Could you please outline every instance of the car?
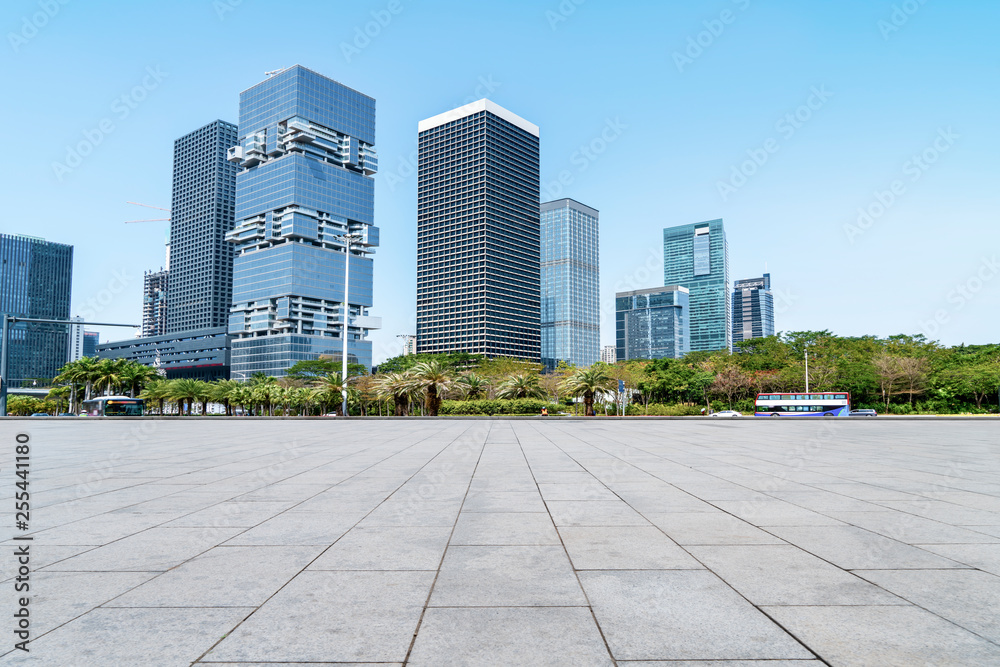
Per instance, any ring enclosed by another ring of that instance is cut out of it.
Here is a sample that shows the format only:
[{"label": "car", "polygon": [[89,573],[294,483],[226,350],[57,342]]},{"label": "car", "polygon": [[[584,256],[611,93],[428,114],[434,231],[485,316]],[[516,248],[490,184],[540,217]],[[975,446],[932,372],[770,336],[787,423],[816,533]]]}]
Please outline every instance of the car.
[{"label": "car", "polygon": [[740,412],[732,410],[728,410],[724,411],[718,412],[714,412],[710,415],[713,417],[724,418],[736,418],[744,416]]},{"label": "car", "polygon": [[64,413],[59,413],[59,415],[57,416],[64,417],[74,417],[77,415],[76,414],[68,412],[62,412]]},{"label": "car", "polygon": [[877,412],[872,409],[857,409],[853,410],[849,413],[849,416],[854,417],[877,417]]},{"label": "car", "polygon": [[36,413],[32,413],[31,417],[46,417],[50,416],[48,413],[40,412]]}]

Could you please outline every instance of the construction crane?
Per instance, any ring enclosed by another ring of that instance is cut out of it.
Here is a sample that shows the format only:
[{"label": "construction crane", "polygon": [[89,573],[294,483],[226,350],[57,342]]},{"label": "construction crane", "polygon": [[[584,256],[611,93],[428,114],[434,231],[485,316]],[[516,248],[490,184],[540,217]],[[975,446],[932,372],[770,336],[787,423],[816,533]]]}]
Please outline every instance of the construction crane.
[{"label": "construction crane", "polygon": [[[172,218],[168,218],[152,219],[145,219],[125,221],[127,225],[130,223],[147,222],[151,222],[155,221],[158,222],[163,221],[170,222]],[[170,209],[140,203],[136,202],[128,201],[126,203],[149,208],[161,210],[170,213]]]}]

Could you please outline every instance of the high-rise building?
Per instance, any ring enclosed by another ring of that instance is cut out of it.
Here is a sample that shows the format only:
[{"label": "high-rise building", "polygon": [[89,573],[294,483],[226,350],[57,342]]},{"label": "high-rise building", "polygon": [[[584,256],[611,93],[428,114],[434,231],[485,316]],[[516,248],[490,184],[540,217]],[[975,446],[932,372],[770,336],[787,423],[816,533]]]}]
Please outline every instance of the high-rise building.
[{"label": "high-rise building", "polygon": [[142,321],[141,336],[148,337],[165,335],[167,333],[168,293],[169,270],[161,270],[157,272],[148,271],[144,273],[143,314]]},{"label": "high-rise building", "polygon": [[760,278],[735,281],[732,296],[733,328],[733,343],[756,338],[773,336],[775,332],[773,296],[770,281],[770,274],[766,273]]},{"label": "high-rise building", "polygon": [[561,360],[573,366],[586,367],[598,361],[599,352],[600,315],[599,308],[599,212],[569,198],[540,204],[541,243],[541,340],[542,362],[547,370],[553,370]]},{"label": "high-rise building", "polygon": [[663,235],[664,251],[664,285],[682,285],[690,290],[690,351],[732,350],[731,305],[729,295],[729,268],[728,247],[722,219],[664,229]]},{"label": "high-rise building", "polygon": [[617,349],[615,345],[607,345],[602,348],[601,353],[601,362],[608,364],[615,364],[617,360]]},{"label": "high-rise building", "polygon": [[227,326],[232,291],[233,247],[224,239],[234,226],[236,166],[227,160],[227,150],[238,142],[236,125],[221,120],[217,120],[176,140],[174,146],[173,181],[169,252],[169,289],[166,293],[166,325],[162,332],[157,324],[150,329],[146,328],[146,303],[144,303],[143,336],[150,336]]},{"label": "high-rise building", "polygon": [[67,350],[67,362],[75,361],[84,356],[85,338],[85,332],[83,326],[84,318],[78,316],[70,318],[74,322],[80,322],[76,324],[69,325],[68,343]]},{"label": "high-rise building", "polygon": [[540,330],[539,127],[492,102],[483,99],[418,123],[417,281],[417,346],[420,353],[466,352],[491,357],[504,356],[539,361],[541,356]]},{"label": "high-rise building", "polygon": [[[0,234],[0,313],[18,317],[69,320],[72,280],[73,246],[22,235]],[[52,379],[68,359],[70,325],[18,322],[9,327],[7,345],[7,387],[18,387],[25,379]]]},{"label": "high-rise building", "polygon": [[[380,319],[368,315],[373,293],[373,248],[378,245],[378,228],[374,226],[374,175],[378,169],[375,147],[375,100],[300,65],[280,71],[240,94],[239,143],[230,150],[228,158],[239,166],[236,191],[236,226],[226,237],[237,245],[233,274],[233,299],[228,332],[233,336],[232,371],[235,379],[245,379],[257,371],[279,377],[297,361],[327,356],[341,360],[345,334],[348,339],[348,359],[371,368],[372,348],[367,332],[380,327]],[[351,246],[348,304],[343,303],[347,233],[360,236]]]},{"label": "high-rise building", "polygon": [[690,350],[690,310],[689,289],[675,285],[625,292],[616,294],[616,354],[618,362],[637,359],[681,358]]},{"label": "high-rise building", "polygon": [[413,335],[403,335],[403,355],[406,356],[417,354],[417,337]]},{"label": "high-rise building", "polygon": [[97,347],[100,335],[99,332],[84,331],[83,338],[82,356],[87,357],[92,357],[97,356]]}]

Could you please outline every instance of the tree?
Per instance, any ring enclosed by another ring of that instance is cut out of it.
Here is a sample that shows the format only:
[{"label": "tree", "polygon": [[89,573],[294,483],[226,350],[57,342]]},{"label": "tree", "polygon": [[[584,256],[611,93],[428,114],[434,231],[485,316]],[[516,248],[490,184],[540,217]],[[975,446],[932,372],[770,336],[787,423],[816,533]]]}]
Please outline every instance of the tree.
[{"label": "tree", "polygon": [[902,387],[898,393],[908,395],[911,408],[913,405],[914,397],[923,394],[927,386],[929,371],[929,364],[927,358],[915,357],[900,357],[897,361]]},{"label": "tree", "polygon": [[344,416],[343,411],[343,396],[344,384],[341,380],[341,375],[338,371],[324,375],[313,383],[320,391],[321,396],[328,402],[332,403],[336,406],[335,411],[337,415]]},{"label": "tree", "polygon": [[497,390],[497,397],[503,399],[543,398],[545,394],[544,390],[539,386],[539,379],[538,375],[518,374],[510,377],[503,381],[499,386]]},{"label": "tree", "polygon": [[159,415],[165,415],[164,404],[167,400],[172,400],[171,381],[161,379],[153,381],[146,385],[140,394],[140,398],[146,401],[158,401]]},{"label": "tree", "polygon": [[392,400],[394,405],[394,416],[407,416],[410,403],[415,392],[413,383],[410,377],[404,373],[387,373],[376,376],[375,388],[377,395],[384,400]]},{"label": "tree", "polygon": [[727,366],[716,372],[712,383],[709,387],[709,393],[719,396],[724,396],[727,400],[730,409],[732,409],[734,398],[741,394],[745,394],[748,389],[752,386],[751,378],[737,366]]},{"label": "tree", "polygon": [[878,385],[885,405],[885,409],[888,413],[891,398],[898,393],[903,375],[899,363],[899,358],[884,352],[873,358],[872,362],[878,379]]},{"label": "tree", "polygon": [[450,371],[447,366],[436,360],[418,363],[410,371],[410,375],[415,387],[425,391],[425,406],[429,415],[433,417],[438,415],[444,392],[452,386],[453,381]]},{"label": "tree", "polygon": [[609,391],[615,384],[615,380],[611,378],[605,365],[596,364],[588,368],[578,370],[567,378],[562,385],[563,390],[566,394],[576,397],[583,397],[586,416],[595,416],[593,405],[595,394],[602,391]]},{"label": "tree", "polygon": [[487,394],[490,388],[489,382],[483,377],[472,372],[469,372],[459,377],[456,381],[456,388],[466,400],[475,400],[481,398]]},{"label": "tree", "polygon": [[167,389],[169,398],[178,402],[178,415],[182,414],[186,403],[186,413],[189,417],[192,413],[192,407],[194,402],[207,400],[207,396],[209,392],[207,384],[198,380],[187,378],[183,378],[170,381]]},{"label": "tree", "polygon": [[[342,363],[331,359],[299,360],[286,371],[285,377],[294,380],[302,381],[307,383],[329,374],[342,371]],[[348,379],[367,374],[367,368],[362,364],[348,362]]]}]

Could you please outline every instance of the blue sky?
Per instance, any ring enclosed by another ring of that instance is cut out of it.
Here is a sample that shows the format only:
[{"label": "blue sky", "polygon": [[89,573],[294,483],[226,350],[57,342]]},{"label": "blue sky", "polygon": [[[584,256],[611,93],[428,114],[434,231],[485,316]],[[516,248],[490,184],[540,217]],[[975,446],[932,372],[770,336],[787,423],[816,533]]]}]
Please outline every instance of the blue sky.
[{"label": "blue sky", "polygon": [[[375,264],[375,314],[383,317],[384,329],[373,336],[376,362],[400,352],[396,335],[415,331],[416,178],[413,171],[418,121],[485,95],[541,127],[543,199],[570,196],[601,211],[602,344],[613,344],[613,292],[662,284],[662,228],[723,217],[729,238],[732,280],[758,276],[768,267],[776,290],[777,330],[829,329],[841,335],[923,333],[948,345],[997,342],[1000,301],[1000,198],[996,112],[1000,104],[1000,47],[995,37],[1000,5],[982,0],[905,0],[646,2],[573,1],[480,3],[421,0],[280,3],[261,0],[182,0],[166,3],[59,0],[8,0],[0,10],[5,158],[0,164],[4,206],[0,229],[75,245],[74,313],[94,314],[100,321],[139,322],[143,271],[163,265],[164,223],[122,224],[158,213],[128,205],[126,199],[169,207],[173,140],[217,118],[237,120],[238,92],[262,80],[265,71],[300,63],[376,98],[380,171],[376,183],[376,221],[383,233]],[[96,145],[77,161],[67,151],[86,140]],[[102,329],[102,340],[128,337],[128,330]]]}]

